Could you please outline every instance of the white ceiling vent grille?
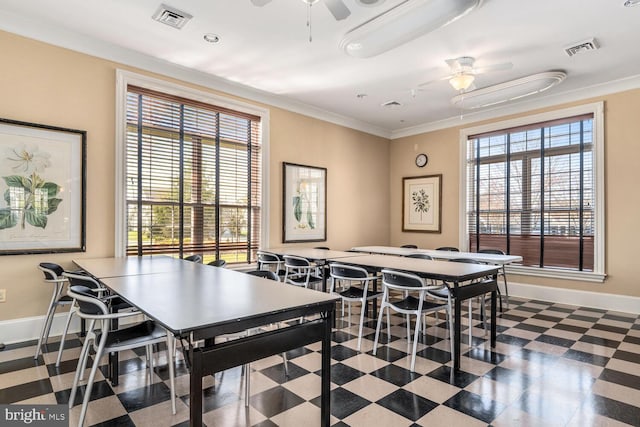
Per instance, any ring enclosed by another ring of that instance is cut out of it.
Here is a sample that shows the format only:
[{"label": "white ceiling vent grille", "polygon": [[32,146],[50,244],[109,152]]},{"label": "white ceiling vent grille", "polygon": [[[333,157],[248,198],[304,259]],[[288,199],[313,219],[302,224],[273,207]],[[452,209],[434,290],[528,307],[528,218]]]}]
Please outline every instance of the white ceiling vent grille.
[{"label": "white ceiling vent grille", "polygon": [[396,101],[388,101],[382,104],[380,104],[384,107],[392,109],[401,107],[402,105],[400,102]]},{"label": "white ceiling vent grille", "polygon": [[153,14],[152,18],[157,21],[177,29],[181,29],[193,16],[189,14],[164,4],[161,4],[157,11]]},{"label": "white ceiling vent grille", "polygon": [[592,38],[585,40],[564,48],[566,54],[570,57],[576,55],[576,54],[594,50],[596,50],[599,48],[599,44],[595,38]]}]

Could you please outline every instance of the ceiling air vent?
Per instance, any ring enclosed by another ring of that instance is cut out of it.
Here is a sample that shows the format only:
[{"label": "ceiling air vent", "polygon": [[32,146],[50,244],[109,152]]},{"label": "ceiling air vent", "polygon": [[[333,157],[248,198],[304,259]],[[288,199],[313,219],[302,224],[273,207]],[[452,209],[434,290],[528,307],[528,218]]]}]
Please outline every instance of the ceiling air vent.
[{"label": "ceiling air vent", "polygon": [[153,14],[152,18],[157,21],[177,29],[181,29],[193,16],[189,14],[164,4],[161,4],[157,11]]},{"label": "ceiling air vent", "polygon": [[595,38],[591,38],[574,44],[565,48],[565,53],[570,57],[576,55],[576,54],[593,50],[597,50],[599,48],[599,44]]},{"label": "ceiling air vent", "polygon": [[400,102],[396,101],[388,101],[382,104],[381,105],[381,106],[392,109],[395,108],[401,107],[402,104]]}]

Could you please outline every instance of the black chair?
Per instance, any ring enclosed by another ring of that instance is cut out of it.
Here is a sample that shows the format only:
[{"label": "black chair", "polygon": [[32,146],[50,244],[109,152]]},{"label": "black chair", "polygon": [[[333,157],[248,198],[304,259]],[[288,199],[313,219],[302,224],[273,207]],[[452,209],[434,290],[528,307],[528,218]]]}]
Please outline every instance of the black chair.
[{"label": "black chair", "polygon": [[[435,312],[443,310],[447,310],[447,318],[452,358],[454,353],[453,340],[451,298],[448,297],[448,303],[438,303],[428,300],[429,292],[441,288],[441,285],[429,285],[421,278],[414,274],[399,271],[383,269],[382,274],[383,294],[374,341],[373,354],[376,354],[384,310],[387,309],[387,333],[390,338],[390,309],[406,315],[407,343],[411,344],[410,321],[409,315],[416,315],[415,329],[411,357],[410,371],[414,371],[418,338],[422,317],[429,312]],[[390,290],[401,291],[404,297],[399,300],[390,298]],[[422,327],[424,333],[427,329]]]},{"label": "black chair", "polygon": [[284,255],[285,275],[283,281],[286,283],[307,288],[312,284],[322,283],[323,279],[320,277],[311,274],[316,271],[316,266],[311,264],[307,259],[301,257],[289,255]]},{"label": "black chair", "polygon": [[459,248],[446,246],[444,247],[440,247],[435,249],[438,250],[443,251],[456,252],[460,252]]},{"label": "black chair", "polygon": [[[44,274],[44,282],[53,286],[52,295],[43,326],[37,345],[34,359],[38,358],[41,352],[41,346],[47,342],[55,313],[58,307],[72,304],[74,300],[63,293],[65,283],[68,281],[63,275],[64,270],[60,265],[52,263],[43,262],[37,266]],[[63,334],[61,345],[62,346],[64,342],[64,336]]]},{"label": "black chair", "polygon": [[105,300],[97,297],[94,289],[83,286],[76,286],[72,285],[67,294],[74,300],[78,315],[89,321],[89,327],[78,363],[68,404],[69,408],[73,407],[79,383],[89,358],[89,351],[92,346],[96,353],[93,357],[93,362],[85,390],[78,425],[83,426],[87,410],[90,401],[92,388],[101,357],[105,354],[142,347],[147,347],[147,360],[150,374],[153,370],[153,362],[152,345],[165,341],[167,345],[167,357],[169,369],[172,409],[172,413],[176,414],[175,397],[175,386],[173,360],[171,351],[173,347],[171,334],[167,333],[161,326],[150,320],[131,325],[123,329],[113,330],[110,322],[115,319],[138,314],[134,312],[112,314]]},{"label": "black chair", "polygon": [[407,244],[406,245],[402,245],[401,248],[416,249],[419,247],[417,245]]},{"label": "black chair", "polygon": [[[339,296],[343,303],[343,310],[342,315],[344,318],[344,302],[348,303],[348,319],[349,327],[351,324],[351,302],[360,302],[361,308],[358,337],[357,350],[360,352],[366,306],[368,301],[377,299],[382,292],[369,292],[369,283],[376,280],[377,276],[370,276],[368,272],[364,268],[334,263],[330,265],[330,274],[331,280],[329,293]],[[341,290],[336,290],[336,282],[341,282],[346,285],[342,286]]]},{"label": "black chair", "polygon": [[218,259],[208,263],[207,265],[215,267],[225,267],[226,265],[226,261],[223,259]]},{"label": "black chair", "polygon": [[278,281],[279,281],[279,277],[278,276],[275,272],[268,270],[251,270],[253,271],[248,271],[247,274],[271,280]]},{"label": "black chair", "polygon": [[316,246],[318,247],[314,247],[314,249],[326,250],[330,250],[330,248],[325,246]]},{"label": "black chair", "polygon": [[409,258],[413,258],[429,260],[433,260],[433,259],[430,255],[422,253],[412,253],[405,256],[405,257]]},{"label": "black chair", "polygon": [[[479,296],[481,303],[481,315],[483,326],[484,331],[485,329],[485,335],[487,330],[486,325],[485,295]],[[453,262],[473,264],[485,264],[474,259],[464,258],[458,258],[454,259],[450,259],[449,262]],[[469,304],[468,308],[469,312],[469,345],[471,345],[471,341],[472,317],[472,299],[469,299]],[[486,280],[484,279],[480,279],[476,281]]]},{"label": "black chair", "polygon": [[[500,268],[499,275],[503,277],[503,281],[505,289],[505,295],[507,310],[509,307],[509,298],[508,287],[507,283],[505,266],[503,263]],[[486,254],[505,255],[504,251],[497,249],[480,249],[477,253]]]},{"label": "black chair", "polygon": [[257,264],[259,270],[270,270],[276,273],[276,275],[280,278],[284,277],[285,273],[284,267],[284,260],[278,255],[270,252],[262,251],[257,251]]},{"label": "black chair", "polygon": [[187,261],[199,263],[202,263],[203,258],[202,257],[202,256],[198,254],[193,254],[195,255],[188,256],[184,258],[183,259]]}]

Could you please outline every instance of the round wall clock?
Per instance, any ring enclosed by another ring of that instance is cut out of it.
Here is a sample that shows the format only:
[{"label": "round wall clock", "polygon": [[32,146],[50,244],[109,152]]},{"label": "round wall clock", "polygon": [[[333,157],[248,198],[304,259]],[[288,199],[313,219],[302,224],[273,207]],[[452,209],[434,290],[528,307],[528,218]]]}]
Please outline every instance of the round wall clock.
[{"label": "round wall clock", "polygon": [[428,162],[428,158],[426,154],[422,153],[416,156],[415,162],[416,166],[421,167],[422,167],[426,166]]}]

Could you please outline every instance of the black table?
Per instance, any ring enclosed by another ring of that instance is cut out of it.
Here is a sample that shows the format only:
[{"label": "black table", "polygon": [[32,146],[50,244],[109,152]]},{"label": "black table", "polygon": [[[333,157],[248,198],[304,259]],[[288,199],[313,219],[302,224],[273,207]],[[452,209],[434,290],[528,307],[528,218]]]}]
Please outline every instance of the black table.
[{"label": "black table", "polygon": [[[188,360],[190,367],[190,426],[202,426],[202,378],[207,375],[307,345],[318,341],[322,341],[321,380],[321,426],[330,426],[330,381],[331,335],[330,320],[334,314],[336,298],[316,291],[288,286],[272,281],[226,269],[175,260],[174,266],[166,272],[105,278],[101,280],[107,287],[164,327],[176,337],[187,338],[192,342],[203,339],[207,344],[201,348],[189,347]],[[220,335],[239,332],[256,327],[320,313],[319,319],[214,345],[214,338]],[[113,262],[108,257],[104,263]]]},{"label": "black table", "polygon": [[[381,270],[385,268],[394,269],[413,273],[425,278],[443,281],[453,284],[451,291],[454,298],[454,345],[453,366],[454,372],[460,369],[461,325],[461,315],[462,301],[477,296],[491,292],[491,346],[496,347],[496,314],[498,266],[436,261],[387,255],[363,255],[336,260],[342,263]],[[471,284],[460,285],[464,282],[483,278],[492,275],[492,280]]]}]

